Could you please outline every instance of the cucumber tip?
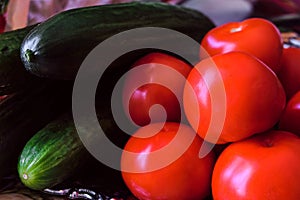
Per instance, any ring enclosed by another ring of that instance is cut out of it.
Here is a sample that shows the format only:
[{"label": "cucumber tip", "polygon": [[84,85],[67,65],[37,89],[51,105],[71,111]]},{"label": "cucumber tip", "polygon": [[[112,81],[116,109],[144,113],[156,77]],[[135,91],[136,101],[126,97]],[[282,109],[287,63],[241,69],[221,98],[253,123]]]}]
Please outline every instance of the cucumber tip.
[{"label": "cucumber tip", "polygon": [[34,57],[34,52],[32,50],[28,49],[25,51],[25,57],[26,61],[31,62],[33,61]]},{"label": "cucumber tip", "polygon": [[28,178],[28,176],[25,172],[22,176],[24,180],[27,180]]}]

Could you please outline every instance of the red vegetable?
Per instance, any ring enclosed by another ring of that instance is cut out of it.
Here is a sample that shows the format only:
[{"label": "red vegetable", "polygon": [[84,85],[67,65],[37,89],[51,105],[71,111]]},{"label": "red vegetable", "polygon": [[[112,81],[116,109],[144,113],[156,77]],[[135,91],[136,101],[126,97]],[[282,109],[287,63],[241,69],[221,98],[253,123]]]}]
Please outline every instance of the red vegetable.
[{"label": "red vegetable", "polygon": [[240,52],[230,52],[228,53],[215,55],[209,59],[205,59],[201,61],[193,68],[188,77],[184,92],[183,100],[185,113],[188,120],[191,125],[201,137],[212,143],[221,143],[234,142],[248,137],[254,134],[262,132],[272,128],[278,121],[285,106],[285,92],[277,76],[264,64],[254,57],[248,54]]},{"label": "red vegetable", "polygon": [[[167,120],[167,121],[180,122],[182,115],[181,110],[182,100],[182,96],[185,80],[192,68],[190,65],[175,57],[164,53],[151,53],[139,59],[133,66],[133,70],[127,73],[126,80],[124,84],[123,101],[124,108],[129,118],[139,126],[147,125],[151,122],[161,122]],[[161,106],[166,110],[167,119],[165,119],[161,111],[163,110],[151,110],[151,118],[149,115],[151,107],[156,104]],[[143,80],[143,84],[139,83]]]},{"label": "red vegetable", "polygon": [[[232,22],[222,25],[210,30],[203,39],[201,43],[202,47],[212,56],[220,53],[224,53],[234,51],[242,51],[250,54],[256,57],[262,61],[276,73],[279,71],[280,65],[279,61],[282,53],[282,41],[280,33],[276,26],[269,21],[261,18],[251,18],[245,20],[241,22]],[[201,57],[205,57],[207,56],[200,51]]]},{"label": "red vegetable", "polygon": [[283,52],[281,60],[281,68],[278,74],[278,76],[285,90],[287,97],[287,99],[289,99],[298,91],[300,91],[300,50],[299,48],[289,47],[291,48],[287,48],[283,49]]},{"label": "red vegetable", "polygon": [[300,150],[300,138],[292,133],[281,131],[270,131],[239,142],[232,143],[221,153],[215,165],[212,180],[212,191],[214,200],[222,200],[226,199],[235,200],[244,200],[255,199],[259,200],[266,199],[279,200],[283,199],[298,200],[300,196],[300,192],[299,188],[300,182],[300,158],[299,154]]},{"label": "red vegetable", "polygon": [[[167,122],[166,124],[160,123],[156,123],[145,126],[139,129],[129,140],[124,149],[121,162],[122,175],[126,184],[133,194],[141,200],[171,200],[180,199],[199,200],[203,199],[209,195],[211,191],[211,177],[215,160],[215,155],[211,152],[203,158],[199,158],[199,150],[204,141],[189,127],[182,124]],[[182,151],[183,154],[177,159],[176,154]],[[167,159],[171,159],[170,163],[162,165]],[[128,152],[137,153],[131,157]],[[158,166],[162,168],[152,171]],[[174,136],[178,137],[174,143]],[[189,140],[192,141],[190,145],[187,144]],[[130,168],[130,172],[123,171]],[[180,125],[182,129],[178,129]],[[164,127],[161,129],[157,128]]]},{"label": "red vegetable", "polygon": [[284,111],[279,122],[279,129],[282,130],[289,131],[299,135],[300,137],[300,122],[299,124],[300,116],[300,91],[298,91],[288,102]]}]

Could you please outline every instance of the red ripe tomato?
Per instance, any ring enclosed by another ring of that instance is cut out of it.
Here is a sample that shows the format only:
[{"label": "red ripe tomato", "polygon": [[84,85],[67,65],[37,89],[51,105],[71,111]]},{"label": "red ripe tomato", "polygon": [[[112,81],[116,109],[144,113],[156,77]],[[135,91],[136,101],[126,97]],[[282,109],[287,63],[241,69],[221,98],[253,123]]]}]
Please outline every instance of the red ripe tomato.
[{"label": "red ripe tomato", "polygon": [[179,59],[171,55],[155,52],[157,53],[151,53],[141,58],[133,65],[133,69],[126,74],[126,79],[124,84],[123,99],[123,105],[126,113],[133,122],[140,126],[148,125],[151,122],[161,122],[166,120],[164,114],[162,114],[161,110],[151,110],[151,118],[149,114],[150,109],[153,105],[158,104],[164,107],[167,117],[167,121],[180,122],[182,117],[181,112],[182,96],[185,80],[192,68],[190,65]]},{"label": "red ripe tomato", "polygon": [[298,91],[300,91],[300,49],[298,48],[291,47],[289,48],[284,48],[281,60],[281,68],[278,74],[278,76],[285,90],[287,97],[287,99],[289,99]]},{"label": "red ripe tomato", "polygon": [[216,142],[220,144],[230,142],[234,142],[248,137],[254,134],[265,131],[273,127],[278,121],[285,106],[285,95],[284,90],[277,76],[262,62],[251,55],[241,52],[231,52],[223,54],[219,54],[207,59],[200,61],[192,70],[188,76],[184,91],[183,101],[185,114],[190,124],[202,138],[212,143]]},{"label": "red ripe tomato", "polygon": [[[199,158],[199,151],[203,141],[189,126],[182,124],[172,122],[156,123],[150,124],[139,129],[129,140],[125,146],[121,161],[121,166],[122,176],[126,184],[130,190],[138,199],[145,200],[170,200],[179,199],[200,200],[210,195],[211,191],[211,177],[215,161],[215,156],[212,151],[203,158]],[[129,152],[135,153],[130,157]],[[180,153],[178,157],[178,152]]]},{"label": "red ripe tomato", "polygon": [[300,135],[300,125],[299,121],[300,117],[300,91],[299,91],[289,100],[283,113],[279,122],[279,129],[289,131],[294,133]]},{"label": "red ripe tomato", "polygon": [[300,138],[292,133],[281,131],[270,131],[265,133],[254,136],[245,140],[230,144],[222,153],[217,160],[213,173],[212,182],[212,191],[214,200],[222,200],[226,199],[235,200],[263,199],[276,200],[286,199],[293,200],[298,200],[300,196],[299,183],[300,185],[300,159],[299,155],[300,149]]},{"label": "red ripe tomato", "polygon": [[[260,18],[250,18],[240,22],[232,22],[216,27],[208,32],[205,36],[201,42],[201,46],[205,49],[210,56],[212,56],[220,53],[224,53],[232,51],[241,51],[249,53],[260,59],[262,61],[276,73],[279,71],[279,64],[283,46],[282,40],[280,32],[274,24],[267,20]],[[206,57],[205,53],[202,51],[200,51],[200,57]]]}]

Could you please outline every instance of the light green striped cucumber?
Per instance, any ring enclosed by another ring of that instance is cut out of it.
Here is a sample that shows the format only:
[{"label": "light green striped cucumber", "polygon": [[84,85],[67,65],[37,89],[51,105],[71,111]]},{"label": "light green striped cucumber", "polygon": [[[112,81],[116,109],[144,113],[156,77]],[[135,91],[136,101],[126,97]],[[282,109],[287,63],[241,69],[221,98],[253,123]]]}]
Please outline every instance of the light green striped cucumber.
[{"label": "light green striped cucumber", "polygon": [[19,176],[23,184],[28,187],[35,190],[42,190],[46,188],[50,188],[64,181],[79,169],[81,164],[88,158],[88,153],[77,134],[76,129],[71,116],[70,115],[66,115],[52,122],[35,134],[26,144],[19,158],[18,169]]}]

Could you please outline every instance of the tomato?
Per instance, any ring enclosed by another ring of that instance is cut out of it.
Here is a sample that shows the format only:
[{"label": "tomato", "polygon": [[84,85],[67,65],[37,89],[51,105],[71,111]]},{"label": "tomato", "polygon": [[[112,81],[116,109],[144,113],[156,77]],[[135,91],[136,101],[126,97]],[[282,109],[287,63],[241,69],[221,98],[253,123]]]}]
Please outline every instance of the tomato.
[{"label": "tomato", "polygon": [[278,121],[285,106],[285,95],[283,87],[274,72],[258,59],[248,54],[241,52],[230,52],[223,54],[219,54],[201,61],[193,68],[188,77],[184,90],[183,102],[185,114],[190,124],[202,138],[212,143],[216,142],[220,144],[230,142],[234,142],[248,137],[254,134],[265,131],[273,127]]},{"label": "tomato", "polygon": [[[258,58],[262,61],[276,73],[279,71],[280,66],[279,64],[283,46],[282,39],[279,31],[276,26],[269,21],[261,18],[250,18],[240,22],[232,22],[216,27],[208,32],[205,36],[201,42],[201,46],[206,50],[209,55],[215,55],[220,53],[224,53],[232,51],[241,51],[249,53]],[[202,51],[200,51],[200,57],[206,57],[205,53]]]},{"label": "tomato", "polygon": [[215,165],[212,180],[212,191],[214,200],[235,199],[241,200],[258,199],[262,199],[277,200],[281,199],[298,200],[300,196],[299,183],[300,185],[300,159],[299,155],[300,149],[300,138],[292,133],[281,131],[273,131],[275,130],[254,136],[245,140],[230,144],[222,153],[219,157]]},{"label": "tomato", "polygon": [[[158,199],[163,200],[167,199],[171,200],[178,199],[201,200],[211,194],[211,178],[213,169],[215,162],[215,156],[212,151],[203,158],[199,158],[199,150],[204,141],[194,132],[192,128],[186,125],[172,122],[166,122],[165,124],[161,123],[154,123],[140,128],[129,140],[125,146],[121,161],[121,170],[124,181],[132,193],[139,199],[143,200],[147,199],[156,200]],[[130,156],[128,152],[132,152],[137,154]],[[178,156],[178,152],[181,152]]]},{"label": "tomato", "polygon": [[290,99],[296,92],[300,90],[300,58],[300,49],[298,48],[291,47],[289,48],[284,48],[281,60],[281,69],[278,74],[278,76],[286,92],[287,98],[288,99]]},{"label": "tomato", "polygon": [[[125,112],[130,119],[139,126],[143,126],[153,122],[170,121],[177,122],[181,121],[182,94],[185,81],[186,78],[192,68],[190,65],[175,57],[164,53],[154,52],[156,53],[151,53],[141,58],[136,62],[134,64],[132,68],[126,75],[126,79],[124,84],[123,99],[123,104]],[[151,106],[156,105],[156,104],[161,105],[165,110],[167,116],[167,120],[161,109],[152,109],[150,113],[150,108],[155,108]],[[151,118],[149,115],[151,112]]]},{"label": "tomato", "polygon": [[300,126],[299,122],[300,116],[300,91],[298,91],[288,102],[284,111],[280,119],[279,124],[279,129],[289,131],[294,133],[300,135]]}]

